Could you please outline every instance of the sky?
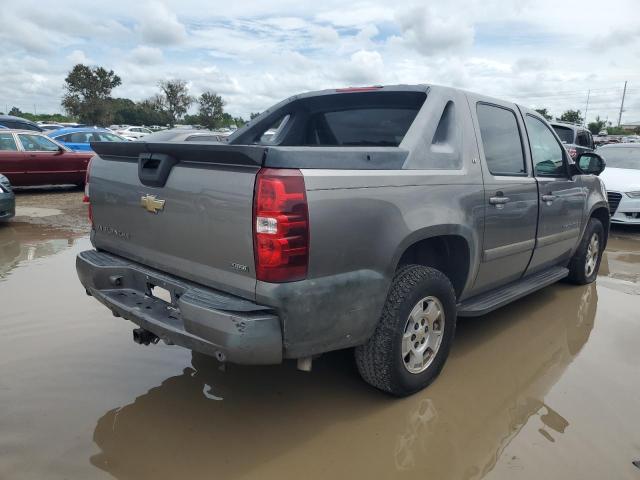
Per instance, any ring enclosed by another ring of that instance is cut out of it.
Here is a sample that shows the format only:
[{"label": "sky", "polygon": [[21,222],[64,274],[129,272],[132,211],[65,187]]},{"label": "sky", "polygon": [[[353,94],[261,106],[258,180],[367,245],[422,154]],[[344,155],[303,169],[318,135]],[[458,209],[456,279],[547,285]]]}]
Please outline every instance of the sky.
[{"label": "sky", "polygon": [[583,0],[381,1],[335,1],[245,0],[234,2],[179,0],[111,0],[104,2],[71,1],[0,0],[0,112],[15,106],[26,112],[60,113],[65,76],[77,62],[114,70],[123,84],[112,91],[113,96],[142,100],[158,92],[158,81],[177,78],[186,80],[193,96],[212,89],[223,97],[228,113],[248,117],[289,96],[306,91],[351,86],[424,83],[453,86],[537,108],[546,108],[557,117],[568,108],[585,111],[589,89],[588,122],[598,115],[616,124],[625,79],[628,84],[622,123],[640,121],[640,0]]}]

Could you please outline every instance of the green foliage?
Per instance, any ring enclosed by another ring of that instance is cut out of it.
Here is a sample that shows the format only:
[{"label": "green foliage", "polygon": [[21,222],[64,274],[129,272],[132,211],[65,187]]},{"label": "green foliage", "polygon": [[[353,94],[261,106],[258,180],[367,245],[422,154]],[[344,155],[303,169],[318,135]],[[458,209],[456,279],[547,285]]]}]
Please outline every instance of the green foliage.
[{"label": "green foliage", "polygon": [[23,112],[18,108],[14,106],[9,111],[8,115],[19,117],[21,117],[23,116]]},{"label": "green foliage", "polygon": [[190,105],[194,102],[194,98],[189,95],[188,90],[187,82],[180,79],[172,79],[174,80],[161,81],[159,84],[162,94],[155,97],[158,102],[162,107],[162,111],[166,112],[169,118],[169,123],[172,128],[177,121],[185,115]]},{"label": "green foliage", "polygon": [[[75,120],[84,123],[109,126],[109,124],[148,125],[174,126],[177,121],[184,117],[184,123],[192,125],[202,125],[212,129],[235,126],[240,127],[247,122],[240,117],[235,117],[224,111],[224,100],[213,91],[205,91],[198,99],[198,115],[188,115],[187,110],[197,100],[190,96],[187,82],[179,79],[162,81],[158,84],[160,93],[138,103],[126,98],[111,98],[111,90],[121,84],[121,79],[112,70],[108,71],[102,67],[89,67],[78,63],[68,74],[65,81],[65,92],[61,104],[70,116],[41,114],[37,116],[25,113],[14,107],[12,111],[27,119],[57,122],[70,122]],[[259,114],[255,113],[252,118]]]},{"label": "green foliage", "polygon": [[207,128],[212,130],[221,127],[224,113],[224,100],[218,95],[211,91],[204,91],[198,100],[199,110],[198,115],[200,124]]},{"label": "green foliage", "polygon": [[606,121],[601,119],[598,115],[594,122],[590,122],[588,125],[588,129],[592,134],[597,135],[600,131],[606,127]]},{"label": "green foliage", "polygon": [[133,102],[132,100],[124,98],[111,99],[112,119],[113,123],[120,125],[159,125],[163,126],[169,124],[169,115],[163,110],[161,98],[157,95],[140,102]]},{"label": "green foliage", "polygon": [[250,115],[250,120],[252,120],[261,114],[259,113],[261,112],[251,112]]},{"label": "green foliage", "polygon": [[547,108],[543,108],[541,109],[535,109],[535,111],[539,113],[541,115],[548,121],[552,120],[553,119],[552,115],[549,114]]},{"label": "green foliage", "polygon": [[111,90],[121,84],[121,79],[112,70],[108,71],[102,67],[91,67],[81,64],[76,64],[66,78],[65,83],[65,92],[61,103],[67,113],[77,118],[83,123],[99,125],[106,125],[110,122],[111,112]]},{"label": "green foliage", "polygon": [[580,110],[566,110],[557,120],[578,124],[583,124],[583,118]]},{"label": "green foliage", "polygon": [[614,126],[609,126],[607,127],[606,128],[609,136],[610,135],[629,135],[630,133],[631,132],[620,127]]}]

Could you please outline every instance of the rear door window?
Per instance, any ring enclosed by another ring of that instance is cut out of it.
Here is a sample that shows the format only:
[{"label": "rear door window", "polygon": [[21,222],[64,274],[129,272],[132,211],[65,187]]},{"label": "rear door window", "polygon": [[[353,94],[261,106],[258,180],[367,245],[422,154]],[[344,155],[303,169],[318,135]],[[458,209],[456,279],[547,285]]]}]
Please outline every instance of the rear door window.
[{"label": "rear door window", "polygon": [[573,129],[569,128],[570,127],[556,126],[554,124],[553,128],[560,139],[563,143],[570,144],[574,144],[574,133]]},{"label": "rear door window", "polygon": [[17,151],[18,149],[14,138],[12,134],[8,133],[0,133],[0,151]]},{"label": "rear door window", "polygon": [[577,135],[576,144],[580,146],[590,148],[591,144],[590,146],[589,138],[587,133],[583,131],[584,132],[579,132]]},{"label": "rear door window", "polygon": [[525,163],[520,133],[515,114],[512,110],[494,105],[477,104],[477,113],[483,148],[487,165],[492,175],[503,176],[521,176],[526,175]]}]

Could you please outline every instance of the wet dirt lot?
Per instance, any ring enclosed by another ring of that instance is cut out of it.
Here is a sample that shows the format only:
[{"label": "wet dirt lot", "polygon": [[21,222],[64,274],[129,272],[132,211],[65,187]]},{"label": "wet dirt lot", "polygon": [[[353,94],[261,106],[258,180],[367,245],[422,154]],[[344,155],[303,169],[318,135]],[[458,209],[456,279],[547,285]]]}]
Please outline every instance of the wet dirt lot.
[{"label": "wet dirt lot", "polygon": [[17,217],[0,230],[0,479],[115,478],[119,479],[168,478],[342,478],[527,479],[531,478],[640,479],[640,470],[631,464],[640,458],[640,230],[614,228],[597,284],[584,287],[557,284],[485,317],[461,320],[450,359],[439,379],[429,389],[406,399],[394,400],[366,386],[359,378],[349,352],[329,354],[316,361],[311,375],[296,371],[293,364],[255,368],[231,366],[222,369],[216,361],[174,346],[136,346],[131,339],[132,324],[114,317],[98,303],[85,295],[75,275],[74,256],[90,246],[80,190],[19,192]]}]

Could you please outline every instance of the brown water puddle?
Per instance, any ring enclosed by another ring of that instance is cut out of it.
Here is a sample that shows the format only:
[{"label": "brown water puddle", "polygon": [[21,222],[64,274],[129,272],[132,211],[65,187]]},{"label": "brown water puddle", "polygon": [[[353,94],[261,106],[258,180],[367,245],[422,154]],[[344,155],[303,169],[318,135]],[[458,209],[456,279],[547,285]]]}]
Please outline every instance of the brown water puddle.
[{"label": "brown water puddle", "polygon": [[326,355],[316,362],[311,375],[296,371],[292,364],[256,368],[229,366],[223,370],[214,360],[170,346],[141,347],[131,342],[131,324],[113,317],[93,299],[85,296],[74,272],[74,255],[89,246],[88,240],[71,231],[19,223],[0,227],[0,470],[0,479],[63,478],[161,479],[166,478],[417,478],[452,479],[501,478],[640,478],[631,461],[640,457],[640,298],[637,294],[640,281],[640,232],[615,231],[598,284],[585,287],[557,284],[483,318],[461,320],[452,355],[440,378],[425,391],[404,400],[392,399],[366,386],[357,375],[349,351]]}]

